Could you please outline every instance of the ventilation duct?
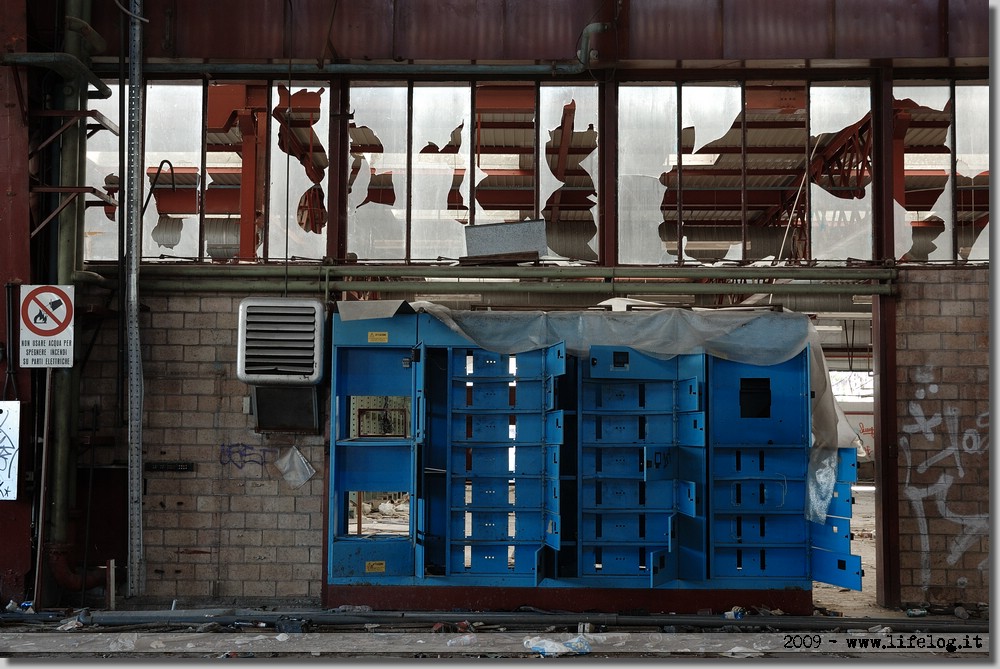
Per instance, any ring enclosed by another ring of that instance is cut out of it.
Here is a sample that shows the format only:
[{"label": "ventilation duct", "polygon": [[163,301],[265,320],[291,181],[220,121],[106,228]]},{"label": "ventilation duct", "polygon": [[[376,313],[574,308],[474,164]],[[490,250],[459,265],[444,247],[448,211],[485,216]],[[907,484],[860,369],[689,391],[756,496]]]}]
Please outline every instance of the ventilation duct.
[{"label": "ventilation duct", "polygon": [[266,298],[252,297],[243,299],[240,305],[239,318],[237,375],[240,380],[253,385],[303,385],[318,384],[323,374],[322,355],[324,336],[325,310],[321,300],[309,298]]}]

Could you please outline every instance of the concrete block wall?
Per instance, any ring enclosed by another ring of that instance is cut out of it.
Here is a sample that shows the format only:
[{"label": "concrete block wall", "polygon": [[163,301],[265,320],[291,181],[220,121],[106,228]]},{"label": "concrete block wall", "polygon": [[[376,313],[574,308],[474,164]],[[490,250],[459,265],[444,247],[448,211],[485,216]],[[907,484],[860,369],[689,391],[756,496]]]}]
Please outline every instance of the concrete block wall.
[{"label": "concrete block wall", "polygon": [[990,367],[989,268],[971,267],[954,268],[912,268],[900,270],[896,325],[897,353],[897,417],[900,584],[900,599],[905,604],[947,605],[989,602],[989,389]]},{"label": "concrete block wall", "polygon": [[[143,542],[146,561],[144,603],[178,600],[178,606],[230,601],[248,605],[274,601],[303,606],[319,606],[323,572],[323,529],[326,464],[325,434],[256,433],[253,416],[243,412],[251,388],[236,377],[238,318],[241,295],[174,295],[143,293],[140,323],[145,385],[142,437],[144,463],[192,463],[193,471],[143,471]],[[113,430],[117,335],[113,320],[102,331],[81,375],[81,407],[100,406],[103,430]],[[295,446],[317,472],[304,484],[293,488],[274,465],[275,460]],[[111,458],[114,463],[127,464],[127,436],[121,436]],[[329,392],[320,386],[320,412],[327,417]]]},{"label": "concrete block wall", "polygon": [[[257,434],[242,406],[251,389],[236,377],[238,308],[242,295],[195,295],[143,293],[141,320],[145,386],[143,431],[144,461],[193,462],[192,472],[144,472],[143,528],[146,557],[145,598],[204,605],[221,599],[247,605],[281,599],[313,606],[320,604],[324,567],[323,521],[328,435]],[[989,268],[926,268],[900,269],[897,315],[897,431],[899,479],[900,591],[902,602],[944,604],[989,602]],[[113,320],[101,331],[81,374],[81,411],[98,406],[103,433],[122,429],[114,426],[117,338]],[[276,457],[294,445],[318,471],[303,487],[292,489],[273,465]],[[112,453],[101,451],[102,459],[121,465],[128,461],[122,435]],[[321,390],[321,422],[328,431],[328,389]],[[77,302],[102,300],[95,289],[81,289]]]}]

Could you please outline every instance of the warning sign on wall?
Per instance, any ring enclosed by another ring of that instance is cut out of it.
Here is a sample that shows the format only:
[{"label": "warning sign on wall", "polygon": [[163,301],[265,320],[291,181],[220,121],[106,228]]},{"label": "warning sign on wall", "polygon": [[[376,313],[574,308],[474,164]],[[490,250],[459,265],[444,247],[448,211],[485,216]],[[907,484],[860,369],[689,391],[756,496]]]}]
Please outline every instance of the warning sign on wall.
[{"label": "warning sign on wall", "polygon": [[21,287],[20,300],[20,363],[22,367],[73,367],[73,304],[74,286],[36,285]]}]

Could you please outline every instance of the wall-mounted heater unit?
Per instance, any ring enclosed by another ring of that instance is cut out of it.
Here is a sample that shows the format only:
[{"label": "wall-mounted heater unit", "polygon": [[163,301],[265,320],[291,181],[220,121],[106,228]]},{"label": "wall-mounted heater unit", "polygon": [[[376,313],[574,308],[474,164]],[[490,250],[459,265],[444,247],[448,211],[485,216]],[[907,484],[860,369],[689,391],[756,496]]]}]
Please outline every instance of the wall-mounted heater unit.
[{"label": "wall-mounted heater unit", "polygon": [[306,385],[317,384],[323,376],[322,358],[325,312],[323,303],[317,299],[303,298],[246,298],[240,303],[237,373],[239,379],[249,384],[264,385]]},{"label": "wall-mounted heater unit", "polygon": [[258,432],[316,432],[319,426],[317,388],[324,375],[323,350],[326,311],[321,300],[307,298],[262,298],[250,297],[240,303],[238,339],[237,377],[252,386],[252,406]]}]

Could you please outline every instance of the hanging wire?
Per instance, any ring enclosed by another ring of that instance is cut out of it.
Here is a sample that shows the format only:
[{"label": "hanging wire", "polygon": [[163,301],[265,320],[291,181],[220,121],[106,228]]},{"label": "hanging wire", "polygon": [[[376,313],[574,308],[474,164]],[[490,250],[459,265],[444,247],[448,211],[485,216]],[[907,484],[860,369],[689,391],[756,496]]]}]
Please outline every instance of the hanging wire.
[{"label": "hanging wire", "polygon": [[[289,140],[286,150],[285,171],[285,219],[284,242],[284,281],[283,296],[287,298],[289,275],[289,238],[291,222],[290,213],[290,176],[291,140]],[[291,46],[292,32],[291,28],[293,11],[292,6],[292,0],[288,0],[288,15],[286,21],[285,45],[288,52],[287,99],[285,113],[285,128],[288,133],[292,132],[289,122],[291,111],[292,83],[292,51]]]}]

